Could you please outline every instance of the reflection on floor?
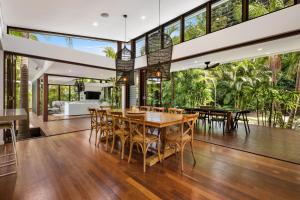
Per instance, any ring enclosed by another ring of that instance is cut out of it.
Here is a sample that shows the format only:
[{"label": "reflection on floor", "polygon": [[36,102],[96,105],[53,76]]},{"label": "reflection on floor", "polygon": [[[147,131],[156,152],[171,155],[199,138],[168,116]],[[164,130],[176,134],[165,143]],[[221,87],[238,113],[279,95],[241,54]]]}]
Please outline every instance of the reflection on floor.
[{"label": "reflection on floor", "polygon": [[196,167],[192,166],[193,162],[189,148],[186,148],[184,161],[185,171],[183,175],[180,174],[180,161],[174,156],[167,159],[161,164],[148,168],[145,174],[142,170],[141,157],[135,154],[131,164],[127,163],[127,153],[125,160],[121,160],[117,150],[112,154],[105,151],[104,143],[98,148],[92,143],[88,143],[89,131],[83,132],[66,134],[38,139],[17,142],[17,146],[19,154],[19,165],[18,174],[5,177],[0,179],[0,189],[1,199],[20,199],[24,200],[41,199],[299,199],[300,193],[300,165],[293,164],[206,143],[198,141],[194,143],[197,162]]},{"label": "reflection on floor", "polygon": [[76,117],[69,119],[56,120],[45,122],[42,121],[42,117],[40,115],[39,117],[32,113],[30,113],[30,127],[40,127],[46,136],[49,136],[61,134],[73,132],[77,131],[81,131],[90,129],[90,119],[88,116]]},{"label": "reflection on floor", "polygon": [[48,120],[51,121],[59,120],[70,119],[86,118],[89,118],[89,115],[79,115],[69,116],[62,114],[51,114],[53,115],[48,115]]},{"label": "reflection on floor", "polygon": [[197,128],[195,139],[236,149],[237,149],[257,154],[267,156],[274,158],[292,162],[300,164],[300,153],[299,149],[300,143],[300,133],[292,130],[287,129],[275,128],[263,127],[265,126],[250,125],[251,132],[249,136],[246,135],[245,130],[243,124],[240,124],[238,130],[232,133],[226,133],[223,137],[222,129],[215,125],[213,131],[208,131],[208,128],[206,128],[206,132],[203,125],[199,122]]}]

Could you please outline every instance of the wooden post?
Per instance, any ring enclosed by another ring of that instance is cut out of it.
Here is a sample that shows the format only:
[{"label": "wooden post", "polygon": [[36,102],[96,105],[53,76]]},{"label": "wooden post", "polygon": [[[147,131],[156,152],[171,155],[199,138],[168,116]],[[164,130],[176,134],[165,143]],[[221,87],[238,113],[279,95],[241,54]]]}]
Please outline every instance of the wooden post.
[{"label": "wooden post", "polygon": [[41,112],[40,111],[40,79],[37,79],[37,99],[36,104],[37,102],[36,108],[37,106],[37,113],[36,111],[37,116],[39,116]]},{"label": "wooden post", "polygon": [[242,0],[242,20],[243,22],[248,20],[249,16],[249,0]]},{"label": "wooden post", "polygon": [[146,104],[146,81],[145,76],[146,70],[141,70],[139,71],[140,79],[139,77],[140,83],[140,91],[139,89],[140,93],[139,91],[140,99],[140,106],[145,106]]},{"label": "wooden post", "polygon": [[211,1],[208,1],[206,5],[206,34],[211,33]]},{"label": "wooden post", "polygon": [[43,102],[44,100],[43,105],[43,121],[46,122],[48,121],[48,75],[46,74],[44,74],[43,79]]}]

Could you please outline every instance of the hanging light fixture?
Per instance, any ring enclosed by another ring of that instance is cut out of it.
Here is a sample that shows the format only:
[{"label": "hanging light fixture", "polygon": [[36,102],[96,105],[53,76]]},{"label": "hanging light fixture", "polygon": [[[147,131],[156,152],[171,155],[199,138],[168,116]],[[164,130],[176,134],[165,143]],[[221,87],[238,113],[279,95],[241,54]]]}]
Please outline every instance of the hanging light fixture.
[{"label": "hanging light fixture", "polygon": [[75,88],[75,92],[78,92],[79,93],[85,90],[85,88],[84,84],[83,79],[76,79],[75,83],[74,84]]},{"label": "hanging light fixture", "polygon": [[[132,56],[132,52],[126,47],[126,43],[125,43],[123,48],[117,52],[116,57],[116,81],[118,85],[131,84],[132,84],[133,80],[134,62],[134,60]],[[125,42],[126,40],[127,29],[126,18],[127,20],[127,15],[123,15],[125,22]]]},{"label": "hanging light fixture", "polygon": [[[148,44],[147,65],[147,78],[157,78],[169,80],[170,78],[170,71],[172,55],[173,45],[171,37],[167,34],[166,35],[160,27],[159,30],[148,37]],[[160,26],[160,0],[159,1],[159,28]]]}]

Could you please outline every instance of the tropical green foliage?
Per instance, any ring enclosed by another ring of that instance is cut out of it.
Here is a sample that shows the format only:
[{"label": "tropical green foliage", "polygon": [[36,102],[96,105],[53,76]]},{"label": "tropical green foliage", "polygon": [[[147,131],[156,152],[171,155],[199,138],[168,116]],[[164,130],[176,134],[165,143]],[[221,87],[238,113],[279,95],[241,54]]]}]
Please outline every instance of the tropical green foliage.
[{"label": "tropical green foliage", "polygon": [[[285,127],[289,127],[288,119],[297,108],[299,101],[299,93],[300,89],[295,87],[296,82],[300,78],[297,72],[299,72],[300,52],[296,53],[290,53],[281,55],[278,57],[281,61],[281,70],[276,74],[277,80],[276,86],[273,84],[272,75],[272,70],[270,67],[270,62],[268,57],[252,59],[247,59],[240,61],[221,65],[213,69],[208,70],[196,69],[192,69],[176,72],[172,72],[172,80],[162,82],[162,104],[166,107],[176,106],[181,107],[195,107],[203,105],[215,105],[225,107],[244,109],[249,109],[257,112],[257,122],[264,125]],[[149,81],[148,88],[147,103],[152,106],[159,105],[160,89],[160,83],[156,81]]]},{"label": "tropical green foliage", "polygon": [[104,47],[106,48],[102,51],[105,53],[105,56],[110,58],[115,59],[116,57],[116,53],[112,47]]}]

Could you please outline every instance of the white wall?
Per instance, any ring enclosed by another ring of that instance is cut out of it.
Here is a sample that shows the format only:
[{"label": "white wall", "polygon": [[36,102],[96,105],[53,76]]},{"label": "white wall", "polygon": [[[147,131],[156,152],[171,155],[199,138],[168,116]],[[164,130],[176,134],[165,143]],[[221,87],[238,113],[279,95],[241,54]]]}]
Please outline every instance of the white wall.
[{"label": "white wall", "polygon": [[[284,9],[246,22],[209,34],[174,46],[173,52],[172,59],[176,59],[201,53],[217,49],[251,41],[284,33],[300,29],[300,4]],[[135,64],[135,68],[139,68],[147,66],[146,56],[136,58]]]}]

